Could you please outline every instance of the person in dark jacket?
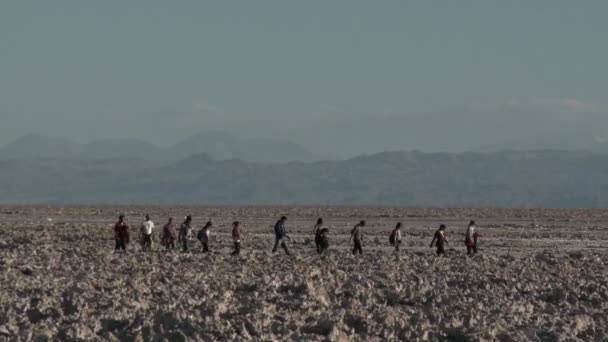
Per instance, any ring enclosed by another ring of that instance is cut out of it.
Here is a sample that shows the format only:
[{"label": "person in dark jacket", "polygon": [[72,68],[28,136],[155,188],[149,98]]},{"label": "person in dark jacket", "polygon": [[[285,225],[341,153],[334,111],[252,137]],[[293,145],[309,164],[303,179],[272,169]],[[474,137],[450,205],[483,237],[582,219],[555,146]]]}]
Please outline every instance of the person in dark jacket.
[{"label": "person in dark jacket", "polygon": [[391,233],[389,240],[391,244],[395,247],[395,252],[399,252],[402,236],[401,232],[402,222],[397,222],[396,226],[392,232]]},{"label": "person in dark jacket", "polygon": [[442,224],[441,224],[439,228],[435,233],[432,241],[431,242],[430,247],[432,248],[434,242],[437,249],[437,255],[442,255],[446,256],[446,254],[445,247],[448,246],[448,242],[445,236],[446,225]]},{"label": "person in dark jacket", "polygon": [[316,250],[318,254],[322,254],[321,244],[322,246],[322,237],[320,233],[323,228],[323,219],[319,217],[313,229],[313,233],[315,241]]},{"label": "person in dark jacket", "polygon": [[351,231],[351,236],[350,240],[355,242],[354,243],[353,254],[356,255],[357,253],[362,254],[362,233],[361,228],[366,226],[366,222],[365,220],[361,220]]},{"label": "person in dark jacket", "polygon": [[164,245],[166,250],[173,249],[175,248],[175,241],[177,238],[177,234],[175,230],[175,227],[173,223],[173,218],[169,216],[168,222],[164,225],[163,230],[162,244]]},{"label": "person in dark jacket", "polygon": [[191,233],[191,229],[192,217],[188,215],[185,220],[182,224],[180,228],[180,231],[178,239],[182,242],[183,249],[184,253],[188,251],[188,241],[190,237]]},{"label": "person in dark jacket", "polygon": [[240,222],[239,221],[235,221],[232,225],[233,226],[232,233],[232,237],[234,244],[235,249],[232,254],[233,255],[239,255],[240,253],[240,246],[242,233],[241,232]]},{"label": "person in dark jacket", "polygon": [[197,237],[200,242],[201,242],[202,246],[202,252],[204,253],[208,253],[209,251],[209,240],[210,230],[213,225],[212,221],[208,221],[198,233]]},{"label": "person in dark jacket", "polygon": [[291,254],[288,249],[286,243],[286,239],[290,239],[286,234],[285,223],[287,219],[284,215],[277,222],[274,227],[275,239],[275,243],[271,253],[276,253],[279,245],[284,249],[286,254],[289,255]]},{"label": "person in dark jacket", "polygon": [[126,247],[129,242],[129,226],[125,222],[125,215],[120,215],[117,222],[114,227],[115,247],[115,251],[126,251]]},{"label": "person in dark jacket", "polygon": [[319,248],[318,253],[321,254],[328,250],[329,246],[328,236],[329,234],[329,229],[324,226],[319,229],[317,233],[319,237]]}]

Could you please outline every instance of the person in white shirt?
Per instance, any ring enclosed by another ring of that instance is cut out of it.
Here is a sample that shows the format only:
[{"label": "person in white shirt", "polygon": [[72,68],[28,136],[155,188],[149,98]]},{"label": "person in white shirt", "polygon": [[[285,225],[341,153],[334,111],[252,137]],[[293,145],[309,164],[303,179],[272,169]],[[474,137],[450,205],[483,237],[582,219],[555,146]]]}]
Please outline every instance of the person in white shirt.
[{"label": "person in white shirt", "polygon": [[152,234],[154,226],[154,224],[149,215],[146,215],[145,220],[142,224],[141,227],[140,231],[142,247],[142,250],[151,250],[152,248]]},{"label": "person in white shirt", "polygon": [[470,222],[467,228],[465,236],[465,243],[467,250],[467,255],[476,254],[477,252],[477,238],[478,236],[476,230],[476,226],[475,221],[470,221]]},{"label": "person in white shirt", "polygon": [[200,241],[202,245],[202,252],[205,253],[209,252],[209,238],[210,230],[213,225],[212,221],[208,221],[198,233],[197,237]]}]

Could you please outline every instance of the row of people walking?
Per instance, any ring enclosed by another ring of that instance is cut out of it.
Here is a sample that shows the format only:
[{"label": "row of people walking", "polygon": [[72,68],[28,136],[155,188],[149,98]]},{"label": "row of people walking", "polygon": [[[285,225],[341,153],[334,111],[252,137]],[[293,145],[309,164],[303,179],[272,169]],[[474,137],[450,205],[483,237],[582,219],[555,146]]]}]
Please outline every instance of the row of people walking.
[{"label": "row of people walking", "polygon": [[[179,228],[179,233],[178,233],[171,217],[163,227],[160,243],[167,250],[176,249],[176,242],[181,243],[183,251],[186,252],[190,249],[188,242],[192,237],[193,232],[192,225],[192,216],[187,216]],[[115,251],[126,251],[128,245],[130,241],[129,225],[125,221],[125,215],[120,215],[118,221],[114,226]],[[148,251],[152,249],[154,223],[151,219],[149,215],[146,215],[145,220],[141,225],[139,235],[139,241],[144,251]],[[203,253],[209,252],[209,240],[210,230],[213,225],[212,221],[208,221],[197,234],[197,238],[201,243]],[[232,225],[232,237],[234,245],[234,249],[233,254],[240,254],[240,248],[241,228],[240,222],[236,221]]]},{"label": "row of people walking", "polygon": [[[192,216],[187,216],[177,231],[172,218],[169,218],[162,231],[160,243],[167,250],[176,249],[176,242],[180,243],[184,252],[189,250],[189,241],[193,237]],[[329,249],[329,228],[324,225],[323,218],[318,218],[312,232],[317,253],[322,254]],[[120,215],[118,221],[114,226],[115,251],[126,251],[129,240],[129,228],[124,215]],[[274,227],[275,242],[271,252],[276,253],[280,246],[286,254],[291,255],[288,246],[289,237],[285,227],[287,216],[282,216],[276,223]],[[145,215],[145,221],[140,225],[139,240],[143,251],[148,251],[152,249],[154,224],[149,215]],[[465,233],[465,245],[469,255],[478,253],[478,236],[475,221],[470,221]],[[351,229],[349,243],[353,243],[353,254],[363,254],[362,246],[363,230],[366,225],[366,221],[362,220]],[[449,245],[445,233],[446,225],[441,224],[434,234],[430,246],[435,246],[437,255],[446,255],[446,249]],[[213,221],[207,221],[195,236],[201,242],[203,254],[209,252],[209,241],[210,231],[213,226]],[[233,221],[231,235],[234,247],[232,255],[240,255],[241,247],[241,225],[239,221]],[[394,246],[395,251],[399,252],[402,239],[401,229],[403,224],[399,221],[389,235],[389,244]]]}]

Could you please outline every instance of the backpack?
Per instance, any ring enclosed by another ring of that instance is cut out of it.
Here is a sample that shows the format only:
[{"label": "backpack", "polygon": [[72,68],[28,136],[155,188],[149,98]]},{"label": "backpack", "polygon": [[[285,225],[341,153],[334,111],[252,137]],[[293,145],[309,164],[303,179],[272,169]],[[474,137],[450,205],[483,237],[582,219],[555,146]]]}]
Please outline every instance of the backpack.
[{"label": "backpack", "polygon": [[389,237],[389,241],[391,245],[394,245],[396,241],[395,242],[396,238],[396,230],[393,230]]}]

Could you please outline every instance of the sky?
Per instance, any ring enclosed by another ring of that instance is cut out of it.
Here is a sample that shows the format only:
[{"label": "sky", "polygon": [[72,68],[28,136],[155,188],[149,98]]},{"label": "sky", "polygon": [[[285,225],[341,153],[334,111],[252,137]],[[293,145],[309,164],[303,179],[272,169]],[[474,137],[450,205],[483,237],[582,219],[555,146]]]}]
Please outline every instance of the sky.
[{"label": "sky", "polygon": [[135,138],[166,146],[201,131],[220,130],[248,137],[270,137],[293,141],[314,151],[337,155],[352,155],[390,150],[457,151],[511,147],[522,148],[583,148],[608,141],[608,112],[605,105],[608,86],[607,1],[537,0],[387,1],[197,1],[119,0],[91,1],[15,1],[0,2],[0,146],[28,134],[63,136],[82,142],[112,138]]}]

